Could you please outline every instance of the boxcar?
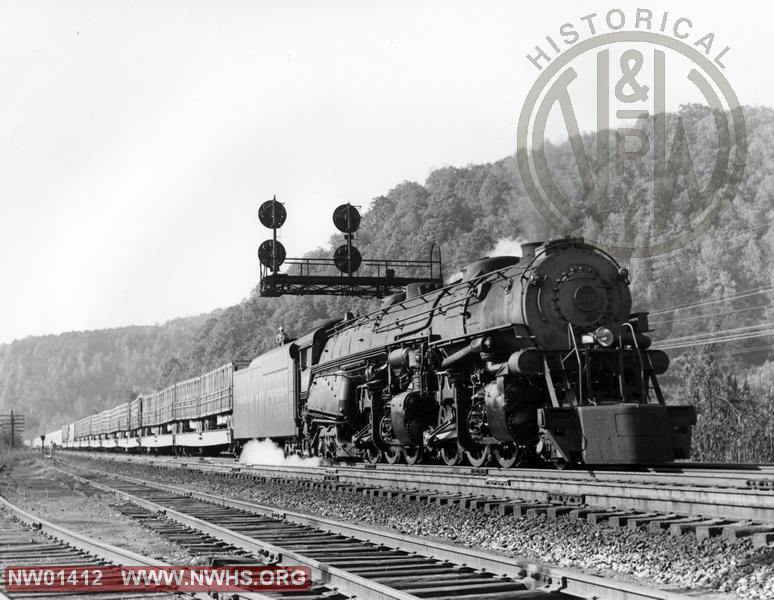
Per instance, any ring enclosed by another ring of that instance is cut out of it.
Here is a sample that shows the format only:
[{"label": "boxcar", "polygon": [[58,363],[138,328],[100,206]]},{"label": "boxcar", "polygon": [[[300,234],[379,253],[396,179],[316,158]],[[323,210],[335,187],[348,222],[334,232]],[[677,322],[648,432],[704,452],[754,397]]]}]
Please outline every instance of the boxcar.
[{"label": "boxcar", "polygon": [[92,435],[100,436],[108,432],[109,415],[112,410],[108,409],[96,414],[92,423]]},{"label": "boxcar", "polygon": [[176,385],[171,385],[160,392],[161,396],[159,409],[160,413],[160,423],[164,424],[171,423],[174,419],[174,407],[176,392]]},{"label": "boxcar", "polygon": [[45,434],[45,438],[44,445],[47,447],[54,445],[58,447],[62,445],[62,429],[58,429],[54,431]]},{"label": "boxcar", "polygon": [[240,371],[250,363],[246,361],[234,361],[202,375],[201,400],[199,404],[197,418],[230,412],[233,407],[233,397],[235,373]]},{"label": "boxcar", "polygon": [[128,429],[132,432],[139,430],[142,425],[142,407],[143,397],[139,396],[129,403],[129,424]]},{"label": "boxcar", "polygon": [[74,423],[74,438],[79,440],[87,438],[90,434],[91,421],[92,417],[88,416],[79,420]]},{"label": "boxcar", "polygon": [[198,376],[182,382],[175,385],[175,393],[173,403],[173,416],[174,420],[194,419],[198,417],[199,410],[198,410],[201,400],[201,395],[202,377]]},{"label": "boxcar", "polygon": [[107,433],[115,433],[128,430],[129,426],[129,402],[127,402],[119,405],[109,411],[108,426]]},{"label": "boxcar", "polygon": [[141,423],[142,427],[151,427],[159,425],[161,422],[161,411],[160,409],[162,393],[160,392],[152,392],[141,397]]},{"label": "boxcar", "polygon": [[232,427],[234,439],[269,438],[293,437],[296,433],[296,390],[297,381],[294,355],[297,350],[296,344],[286,344],[261,355],[254,359],[247,368],[236,371],[233,375],[234,386]]}]

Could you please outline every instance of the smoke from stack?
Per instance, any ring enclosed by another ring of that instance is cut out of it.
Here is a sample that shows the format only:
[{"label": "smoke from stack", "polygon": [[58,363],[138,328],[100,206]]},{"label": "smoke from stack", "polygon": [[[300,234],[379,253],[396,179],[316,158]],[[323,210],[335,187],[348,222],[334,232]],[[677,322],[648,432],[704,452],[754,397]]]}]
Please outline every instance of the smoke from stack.
[{"label": "smoke from stack", "polygon": [[493,250],[489,254],[489,256],[522,256],[521,244],[527,243],[528,240],[520,238],[501,238],[496,244]]}]

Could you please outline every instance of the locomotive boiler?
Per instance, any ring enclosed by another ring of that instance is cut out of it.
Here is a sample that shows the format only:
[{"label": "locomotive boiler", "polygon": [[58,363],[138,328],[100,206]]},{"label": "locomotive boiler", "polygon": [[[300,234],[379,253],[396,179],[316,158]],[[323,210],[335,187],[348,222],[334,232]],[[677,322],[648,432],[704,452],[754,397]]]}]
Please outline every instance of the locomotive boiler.
[{"label": "locomotive boiler", "polygon": [[332,326],[313,373],[302,415],[303,429],[299,436],[309,453],[334,457],[361,456],[369,462],[406,460],[411,465],[432,453],[451,466],[465,460],[477,467],[493,457],[503,468],[532,461],[549,461],[561,466],[573,463],[606,464],[654,464],[688,456],[694,407],[666,405],[656,377],[669,367],[666,353],[651,349],[646,313],[632,314],[628,272],[603,251],[575,238],[544,243],[523,245],[523,257],[491,257],[468,265],[436,290],[409,285],[405,292],[389,298],[379,311]]}]

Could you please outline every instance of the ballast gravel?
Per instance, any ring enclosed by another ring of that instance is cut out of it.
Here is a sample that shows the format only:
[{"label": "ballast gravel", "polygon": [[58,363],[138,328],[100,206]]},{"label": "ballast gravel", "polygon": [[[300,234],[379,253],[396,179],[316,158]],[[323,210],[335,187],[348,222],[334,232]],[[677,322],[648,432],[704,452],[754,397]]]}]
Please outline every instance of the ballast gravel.
[{"label": "ballast gravel", "polygon": [[[39,517],[88,536],[137,553],[174,564],[189,564],[191,556],[178,545],[155,536],[150,536],[142,526],[117,511],[114,505],[115,497],[96,490],[52,469],[48,463],[35,456],[5,456],[5,468],[0,473],[0,494],[9,501]],[[0,568],[4,560],[14,558],[0,555]]]},{"label": "ballast gravel", "polygon": [[[367,497],[351,493],[311,489],[297,483],[273,480],[259,483],[251,479],[233,479],[196,471],[117,462],[112,462],[109,470],[200,491],[205,491],[327,518],[385,528],[405,534],[446,539],[465,546],[582,570],[607,577],[680,592],[716,598],[743,598],[753,600],[774,600],[774,547],[753,548],[748,539],[734,544],[719,538],[698,541],[691,533],[677,537],[664,532],[631,531],[604,523],[596,525],[582,520],[515,517],[451,506],[435,506],[407,500]],[[95,468],[105,468],[104,461],[79,458],[78,462],[84,461]]]}]

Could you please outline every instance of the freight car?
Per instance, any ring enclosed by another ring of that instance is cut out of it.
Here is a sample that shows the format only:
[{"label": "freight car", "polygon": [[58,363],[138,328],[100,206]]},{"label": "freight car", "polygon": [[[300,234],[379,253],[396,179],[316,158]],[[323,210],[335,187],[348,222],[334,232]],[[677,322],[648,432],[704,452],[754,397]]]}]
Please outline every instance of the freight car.
[{"label": "freight car", "polygon": [[127,420],[115,417],[128,430],[116,430],[106,414],[75,422],[73,447],[111,447],[110,438],[128,438],[125,449],[147,451],[216,451],[228,447],[236,453],[249,438],[272,438],[288,451],[327,457],[414,463],[436,457],[450,466],[465,461],[477,467],[492,459],[502,467],[546,461],[561,467],[571,464],[656,464],[687,457],[696,416],[692,406],[667,405],[656,378],[669,367],[666,353],[651,348],[647,313],[632,313],[627,271],[602,250],[577,239],[564,239],[522,246],[522,257],[488,258],[468,265],[436,289],[416,284],[385,300],[381,308],[367,315],[332,322],[255,358],[250,364],[234,363],[135,400]]},{"label": "freight car", "polygon": [[182,454],[192,452],[218,452],[229,447],[232,441],[231,426],[231,416],[233,403],[233,376],[237,370],[247,365],[246,361],[235,361],[227,364],[205,374],[168,387],[158,392],[143,394],[132,400],[92,416],[87,417],[65,427],[68,432],[64,446],[68,448],[115,449],[134,452],[174,452]]}]

